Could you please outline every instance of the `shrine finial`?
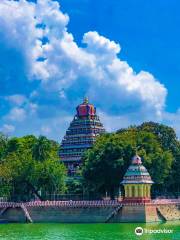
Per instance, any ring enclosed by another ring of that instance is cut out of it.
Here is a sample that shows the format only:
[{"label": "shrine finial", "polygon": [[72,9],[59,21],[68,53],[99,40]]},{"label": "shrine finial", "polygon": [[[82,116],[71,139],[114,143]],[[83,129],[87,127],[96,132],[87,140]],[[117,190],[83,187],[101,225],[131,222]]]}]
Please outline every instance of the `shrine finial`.
[{"label": "shrine finial", "polygon": [[85,101],[82,103],[87,104],[89,103],[88,97],[85,97],[84,100]]}]

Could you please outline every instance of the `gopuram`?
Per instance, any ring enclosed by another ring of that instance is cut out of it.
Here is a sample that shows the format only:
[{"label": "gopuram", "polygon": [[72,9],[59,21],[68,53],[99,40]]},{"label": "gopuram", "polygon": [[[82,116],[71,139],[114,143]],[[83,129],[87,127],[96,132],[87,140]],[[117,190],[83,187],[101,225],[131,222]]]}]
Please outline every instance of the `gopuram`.
[{"label": "gopuram", "polygon": [[66,166],[68,170],[68,175],[72,176],[74,175],[81,164],[81,159],[84,152],[86,150],[92,147],[96,139],[100,134],[105,132],[103,125],[100,121],[99,117],[96,113],[96,109],[93,105],[89,103],[88,98],[85,98],[82,104],[78,105],[76,109],[76,114],[69,127],[67,130],[65,135],[61,143],[59,154],[60,158]]}]

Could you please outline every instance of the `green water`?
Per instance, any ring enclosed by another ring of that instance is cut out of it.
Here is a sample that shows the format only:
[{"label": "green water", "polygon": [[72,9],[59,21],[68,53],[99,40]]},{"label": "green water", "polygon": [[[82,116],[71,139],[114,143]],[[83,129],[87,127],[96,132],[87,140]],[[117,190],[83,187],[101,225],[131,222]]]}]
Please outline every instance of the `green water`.
[{"label": "green water", "polygon": [[[132,240],[136,239],[159,240],[180,240],[180,222],[172,222],[174,223],[158,224],[57,224],[53,223],[45,224],[0,224],[0,239],[5,240]],[[163,234],[144,234],[141,236],[135,236],[134,229],[138,226],[148,229],[168,229],[173,230],[173,233]]]}]

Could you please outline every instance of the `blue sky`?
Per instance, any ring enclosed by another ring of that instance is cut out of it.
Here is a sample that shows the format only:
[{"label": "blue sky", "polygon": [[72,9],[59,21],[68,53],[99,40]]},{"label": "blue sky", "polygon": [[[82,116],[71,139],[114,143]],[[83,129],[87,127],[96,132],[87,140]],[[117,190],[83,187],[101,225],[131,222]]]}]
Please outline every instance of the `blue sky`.
[{"label": "blue sky", "polygon": [[129,65],[133,67],[135,71],[139,71],[142,69],[152,73],[154,76],[168,88],[168,94],[166,103],[168,111],[176,111],[179,107],[180,97],[178,85],[180,78],[180,65],[178,64],[180,61],[180,30],[179,26],[180,22],[180,13],[179,15],[180,3],[178,0],[154,0],[150,1],[140,0],[111,0],[113,1],[104,0],[96,1],[96,5],[93,1],[83,0],[62,0],[61,3],[62,8],[69,14],[70,18],[69,29],[73,34],[76,40],[80,43],[84,32],[91,30],[99,32],[101,35],[120,43],[122,47],[121,58],[128,61]]},{"label": "blue sky", "polygon": [[152,120],[164,123],[174,127],[180,136],[180,96],[179,92],[180,60],[180,32],[179,28],[180,20],[179,10],[180,6],[179,1],[159,0],[146,1],[142,0],[100,0],[95,2],[88,0],[67,0],[53,1],[49,0],[29,1],[13,1],[3,0],[0,4],[0,81],[1,85],[0,96],[0,130],[10,135],[42,134],[60,141],[75,112],[75,108],[86,94],[97,107],[98,112],[107,130],[112,131],[133,124],[138,124],[144,121]]}]

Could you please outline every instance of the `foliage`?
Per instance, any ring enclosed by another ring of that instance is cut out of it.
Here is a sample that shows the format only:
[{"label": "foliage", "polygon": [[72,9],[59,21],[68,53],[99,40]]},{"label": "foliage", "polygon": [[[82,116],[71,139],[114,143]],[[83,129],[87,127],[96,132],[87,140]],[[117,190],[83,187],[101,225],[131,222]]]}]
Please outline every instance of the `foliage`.
[{"label": "foliage", "polygon": [[151,122],[147,122],[137,127],[137,129],[146,131],[151,132],[155,135],[162,147],[164,151],[170,151],[173,156],[173,159],[171,171],[165,183],[166,185],[167,190],[175,192],[179,192],[180,190],[180,141],[179,141],[173,128],[170,127],[162,124]]},{"label": "foliage", "polygon": [[71,178],[67,178],[66,181],[66,188],[67,186],[66,192],[69,194],[83,194],[83,188],[82,179],[80,178],[75,178],[69,177]]},{"label": "foliage", "polygon": [[[127,129],[122,129],[115,133],[102,135],[97,140],[92,149],[88,150],[84,156],[83,176],[85,180],[85,185],[88,191],[93,192],[101,192],[103,196],[107,191],[112,199],[118,191],[119,186],[134,154],[137,152],[142,157],[143,163],[148,170],[154,182],[154,191],[164,191],[166,187],[172,185],[172,181],[170,179],[175,159],[174,158],[175,150],[178,148],[174,145],[178,142],[173,130],[168,127],[160,125],[160,129],[158,131],[158,124],[147,123],[137,127],[133,126]],[[171,142],[168,133],[171,133],[170,137],[172,141]]]},{"label": "foliage", "polygon": [[83,167],[79,171],[83,177],[78,179],[71,179],[67,181],[66,174],[66,170],[64,166],[59,160],[58,154],[59,146],[57,142],[50,140],[43,136],[36,137],[32,135],[28,135],[23,137],[15,137],[9,138],[0,133],[0,196],[11,196],[15,201],[28,200],[35,196],[43,198],[45,194],[62,193],[80,194],[84,193],[90,196],[96,196],[97,193],[103,196],[107,193],[113,198],[118,192],[119,186],[134,154],[137,152],[142,158],[143,163],[149,172],[154,182],[153,191],[171,191],[175,192],[180,191],[180,143],[173,129],[165,125],[152,122],[148,122],[138,126],[131,126],[126,129],[121,129],[114,133],[107,133],[98,137],[92,149],[85,152],[83,159]]},{"label": "foliage", "polygon": [[[16,201],[22,200],[24,201],[30,199],[36,195],[40,198],[46,193],[51,194],[52,192],[61,193],[65,191],[65,180],[64,180],[66,171],[64,165],[59,162],[58,154],[58,145],[56,142],[49,140],[45,137],[41,136],[38,138],[32,135],[24,136],[26,137],[16,138],[14,137],[9,139],[2,135],[1,136],[0,146],[3,150],[0,159],[0,192],[1,196],[4,195],[11,197]],[[41,197],[39,193],[39,192],[41,192]]]},{"label": "foliage", "polygon": [[8,141],[8,139],[4,134],[0,133],[0,162],[3,156],[4,156]]},{"label": "foliage", "polygon": [[162,147],[165,150],[171,150],[174,155],[178,150],[180,146],[180,144],[178,140],[175,132],[173,128],[170,127],[163,124],[156,123],[152,122],[146,122],[136,128],[141,131],[141,130],[153,133],[154,134],[155,134]]}]

